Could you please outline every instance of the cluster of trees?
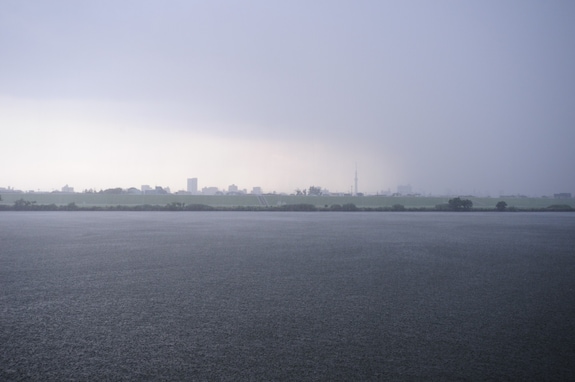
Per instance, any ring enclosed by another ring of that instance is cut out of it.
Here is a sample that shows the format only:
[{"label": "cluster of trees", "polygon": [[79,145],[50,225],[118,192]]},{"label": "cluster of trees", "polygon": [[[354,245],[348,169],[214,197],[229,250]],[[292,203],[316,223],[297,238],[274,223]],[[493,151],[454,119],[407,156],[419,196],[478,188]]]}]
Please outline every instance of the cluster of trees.
[{"label": "cluster of trees", "polygon": [[47,204],[47,205],[42,204],[38,204],[34,201],[28,201],[21,198],[15,201],[12,207],[6,206],[1,206],[3,210],[28,211],[68,211],[77,210],[79,207],[73,202],[66,205]]},{"label": "cluster of trees", "polygon": [[355,204],[351,203],[347,203],[342,205],[336,204],[334,204],[330,206],[330,210],[335,211],[358,211],[359,209]]},{"label": "cluster of trees", "polygon": [[450,209],[455,211],[464,210],[470,210],[473,206],[473,204],[471,200],[467,199],[462,199],[458,197],[449,200],[448,203]]},{"label": "cluster of trees", "polygon": [[304,189],[303,190],[297,189],[295,191],[297,196],[304,196],[308,195],[313,196],[321,196],[323,193],[322,188],[318,186],[310,186],[308,190]]},{"label": "cluster of trees", "polygon": [[201,204],[188,204],[177,202],[173,202],[166,205],[165,209],[169,211],[210,211],[215,209],[215,208],[207,205]]},{"label": "cluster of trees", "polygon": [[449,199],[448,203],[435,205],[435,209],[441,211],[468,211],[472,209],[473,205],[472,201],[467,199],[462,199],[459,197],[455,198]]},{"label": "cluster of trees", "polygon": [[574,209],[570,205],[566,204],[555,204],[547,207],[547,210],[552,211],[560,211],[564,212],[569,211],[573,211]]}]

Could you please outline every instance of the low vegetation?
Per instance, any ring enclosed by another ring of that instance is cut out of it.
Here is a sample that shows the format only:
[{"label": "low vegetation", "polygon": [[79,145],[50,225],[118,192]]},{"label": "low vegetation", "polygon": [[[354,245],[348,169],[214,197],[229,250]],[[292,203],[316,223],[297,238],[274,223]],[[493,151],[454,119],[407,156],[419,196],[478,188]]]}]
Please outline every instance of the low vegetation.
[{"label": "low vegetation", "polygon": [[554,204],[547,207],[547,210],[552,211],[574,211],[573,207],[569,206],[571,205],[563,204]]},{"label": "low vegetation", "polygon": [[493,208],[473,208],[473,204],[470,200],[458,198],[449,199],[447,203],[437,204],[435,208],[423,207],[406,207],[402,204],[397,204],[387,207],[359,207],[352,203],[325,205],[321,207],[308,203],[300,203],[284,204],[276,206],[214,206],[196,203],[171,202],[164,205],[155,204],[127,205],[122,204],[101,206],[79,206],[74,201],[64,205],[50,204],[41,204],[21,198],[15,201],[12,205],[0,204],[0,211],[278,211],[311,212],[319,211],[352,212],[358,211],[373,212],[395,211],[399,212],[422,211],[474,211],[478,212],[492,211],[507,212],[528,211],[543,212],[550,211],[571,212],[575,209],[567,204],[554,204],[541,208],[517,208],[513,206],[508,206],[506,202],[500,200]]}]

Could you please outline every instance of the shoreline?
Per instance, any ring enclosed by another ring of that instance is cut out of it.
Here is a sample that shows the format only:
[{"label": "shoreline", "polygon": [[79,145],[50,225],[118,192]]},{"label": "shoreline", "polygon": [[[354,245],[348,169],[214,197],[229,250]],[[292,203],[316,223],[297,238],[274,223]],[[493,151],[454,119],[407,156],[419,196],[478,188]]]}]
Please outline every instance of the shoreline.
[{"label": "shoreline", "polygon": [[17,206],[0,205],[0,212],[20,212],[29,211],[52,212],[106,212],[110,211],[139,212],[332,212],[339,213],[362,212],[395,212],[399,213],[420,212],[472,213],[483,212],[537,212],[541,213],[552,212],[575,212],[575,209],[567,205],[554,205],[544,208],[523,208],[509,207],[504,210],[499,210],[495,208],[473,208],[462,210],[451,209],[440,206],[433,208],[412,208],[395,206],[389,207],[359,207],[352,205],[319,207],[309,204],[298,204],[269,207],[238,206],[232,207],[217,207],[196,204],[188,205],[142,205],[130,206],[126,205],[106,206],[78,206],[74,203],[59,206],[54,204],[47,205],[37,204],[31,203]]}]

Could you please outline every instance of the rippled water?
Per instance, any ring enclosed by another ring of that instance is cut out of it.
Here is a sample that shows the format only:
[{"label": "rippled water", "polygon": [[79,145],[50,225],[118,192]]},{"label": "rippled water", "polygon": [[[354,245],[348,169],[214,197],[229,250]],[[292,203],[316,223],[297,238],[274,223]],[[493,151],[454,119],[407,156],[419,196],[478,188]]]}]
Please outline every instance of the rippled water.
[{"label": "rippled water", "polygon": [[150,212],[1,212],[0,217],[0,380],[463,380],[574,380],[575,373],[575,214],[546,213],[296,213],[238,212],[176,213]]}]

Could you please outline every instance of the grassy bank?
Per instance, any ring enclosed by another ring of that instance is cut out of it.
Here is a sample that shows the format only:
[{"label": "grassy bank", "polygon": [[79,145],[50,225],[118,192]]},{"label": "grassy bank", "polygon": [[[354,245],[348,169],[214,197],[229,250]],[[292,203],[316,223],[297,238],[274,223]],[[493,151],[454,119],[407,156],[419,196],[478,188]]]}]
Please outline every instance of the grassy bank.
[{"label": "grassy bank", "polygon": [[[252,210],[261,209],[281,210],[288,206],[301,205],[311,206],[315,209],[325,209],[332,210],[334,206],[355,205],[358,209],[391,210],[396,210],[399,205],[408,210],[435,210],[436,205],[448,203],[449,197],[412,197],[366,196],[359,197],[347,196],[305,196],[283,195],[266,195],[262,198],[252,195],[145,195],[82,193],[67,194],[63,193],[6,193],[1,195],[0,208],[5,209],[12,208],[18,200],[28,201],[37,206],[55,206],[60,208],[72,205],[79,209],[135,209],[142,206],[155,206],[159,209],[163,209],[167,206],[207,206],[216,209],[248,209]],[[495,205],[502,200],[507,204],[508,208],[523,210],[544,210],[553,205],[563,205],[568,207],[575,208],[575,198],[565,199],[541,198],[517,198],[513,197],[491,198],[465,197],[473,202],[473,210],[488,210],[495,209]]]}]

